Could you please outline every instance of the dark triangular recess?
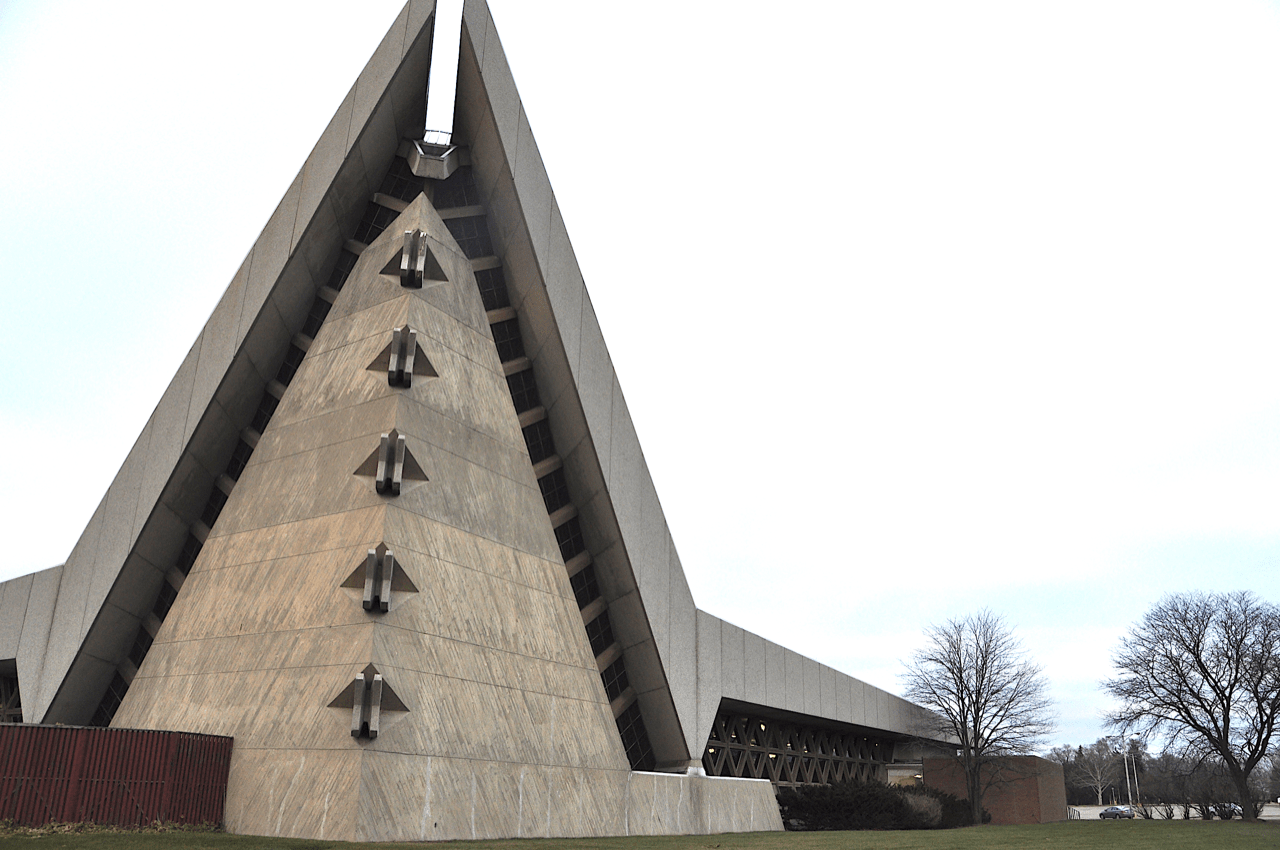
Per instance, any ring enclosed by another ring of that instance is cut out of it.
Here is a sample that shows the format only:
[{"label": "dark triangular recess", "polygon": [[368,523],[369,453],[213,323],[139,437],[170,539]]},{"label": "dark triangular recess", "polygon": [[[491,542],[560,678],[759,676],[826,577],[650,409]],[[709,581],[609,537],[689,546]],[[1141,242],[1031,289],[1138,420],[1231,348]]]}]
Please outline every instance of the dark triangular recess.
[{"label": "dark triangular recess", "polygon": [[[425,252],[426,262],[424,273],[423,288],[448,282],[447,276],[431,249],[429,241],[424,239],[422,247]],[[402,256],[404,252],[403,246],[380,271],[381,275],[393,277],[399,280],[401,275]]]},{"label": "dark triangular recess", "polygon": [[[395,711],[406,712],[410,710],[396,693],[384,676],[381,706],[381,711]],[[354,703],[353,684],[349,681],[344,683],[342,691],[326,706],[330,708],[340,708],[350,710]],[[361,673],[366,681],[371,680],[374,675],[381,672],[370,662]]]},{"label": "dark triangular recess", "polygon": [[[403,480],[424,482],[429,480],[427,475],[414,456],[410,448],[406,445],[405,459],[403,470]],[[352,473],[358,476],[375,477],[377,473],[378,458],[380,446],[376,446],[366,460]],[[390,439],[394,442],[398,436],[397,429],[392,429],[389,433]]]},{"label": "dark triangular recess", "polygon": [[[417,344],[415,353],[412,374],[416,376],[439,377],[438,373],[425,354],[420,344]],[[388,371],[392,348],[392,343],[388,343],[379,353],[375,359],[366,367],[367,371],[379,372],[385,376]]]},{"label": "dark triangular recess", "polygon": [[[396,569],[392,579],[391,587],[393,592],[418,593],[419,589],[407,574],[400,550],[393,550],[396,554]],[[358,565],[345,580],[341,583],[340,587],[363,590],[365,583],[365,560],[362,556]],[[376,548],[379,559],[384,556],[388,548],[384,543],[380,543]]]}]

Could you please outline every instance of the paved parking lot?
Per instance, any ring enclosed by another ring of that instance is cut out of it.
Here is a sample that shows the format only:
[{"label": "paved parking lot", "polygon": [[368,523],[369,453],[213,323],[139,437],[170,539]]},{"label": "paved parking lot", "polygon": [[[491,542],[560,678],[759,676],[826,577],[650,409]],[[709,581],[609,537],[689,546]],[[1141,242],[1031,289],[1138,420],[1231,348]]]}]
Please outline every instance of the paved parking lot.
[{"label": "paved parking lot", "polygon": [[[1098,819],[1099,815],[1107,806],[1074,806],[1080,813],[1082,819]],[[1280,821],[1280,804],[1270,803],[1265,806],[1261,815],[1261,819]],[[1181,806],[1174,806],[1174,819],[1181,819]],[[1192,819],[1198,819],[1196,812],[1192,808]],[[1155,818],[1160,819],[1162,815],[1153,811]],[[1141,815],[1135,813],[1135,819],[1140,819]]]}]

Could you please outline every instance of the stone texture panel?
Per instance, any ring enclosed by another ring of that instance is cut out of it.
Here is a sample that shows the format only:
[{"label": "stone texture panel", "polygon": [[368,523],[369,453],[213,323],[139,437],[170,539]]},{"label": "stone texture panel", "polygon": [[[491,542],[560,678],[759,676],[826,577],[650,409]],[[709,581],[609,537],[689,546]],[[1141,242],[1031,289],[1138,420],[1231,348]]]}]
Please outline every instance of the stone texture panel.
[{"label": "stone texture panel", "polygon": [[0,659],[13,659],[17,658],[29,601],[36,574],[31,574],[13,579],[0,584]]},{"label": "stone texture panel", "polygon": [[[34,574],[17,655],[17,664],[20,686],[24,687],[24,721],[39,722],[62,677],[45,676],[47,650],[51,641],[50,631],[65,567],[55,567]],[[55,641],[78,640],[78,635],[57,635]],[[26,716],[30,700],[31,717]]]},{"label": "stone texture panel", "polygon": [[330,751],[304,754],[286,749],[245,750],[233,747],[225,812],[227,831],[233,833],[321,839],[346,838],[355,835],[357,809],[361,799],[360,791],[362,754],[358,751]]}]

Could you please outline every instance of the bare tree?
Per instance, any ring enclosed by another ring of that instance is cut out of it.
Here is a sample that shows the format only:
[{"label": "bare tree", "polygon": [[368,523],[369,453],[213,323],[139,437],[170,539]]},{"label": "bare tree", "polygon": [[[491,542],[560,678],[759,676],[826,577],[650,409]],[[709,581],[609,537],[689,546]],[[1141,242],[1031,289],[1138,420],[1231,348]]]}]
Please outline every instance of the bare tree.
[{"label": "bare tree", "polygon": [[1105,683],[1106,690],[1121,704],[1108,718],[1108,724],[1127,733],[1133,731],[1143,735],[1162,734],[1191,757],[1220,759],[1238,794],[1247,819],[1253,819],[1251,772],[1266,755],[1280,716],[1280,609],[1246,592],[1224,594],[1186,594],[1166,597],[1144,616],[1123,641],[1115,662],[1120,676]]},{"label": "bare tree", "polygon": [[983,793],[1000,778],[995,760],[1002,756],[1031,754],[1054,727],[1046,682],[1039,667],[1030,662],[1002,619],[986,610],[974,615],[950,621],[927,630],[928,645],[914,654],[907,666],[905,697],[934,712],[933,727],[922,732],[935,739],[955,738],[959,743],[956,756],[964,773],[974,824],[981,823]]},{"label": "bare tree", "polygon": [[1087,748],[1080,747],[1073,762],[1074,773],[1073,777],[1079,785],[1095,792],[1098,806],[1103,804],[1103,791],[1116,780],[1118,767],[1116,757],[1109,742],[1105,739],[1100,739]]}]

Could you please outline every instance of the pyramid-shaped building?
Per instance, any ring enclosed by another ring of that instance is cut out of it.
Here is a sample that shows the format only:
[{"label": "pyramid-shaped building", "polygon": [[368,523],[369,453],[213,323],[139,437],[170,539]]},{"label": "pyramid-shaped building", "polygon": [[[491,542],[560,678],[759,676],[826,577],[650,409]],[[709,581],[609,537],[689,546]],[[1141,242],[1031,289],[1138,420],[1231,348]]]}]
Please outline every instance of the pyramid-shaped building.
[{"label": "pyramid-shaped building", "polygon": [[65,564],[0,585],[0,695],[10,720],[202,732],[235,737],[225,816],[232,832],[362,840],[398,840],[743,831],[781,828],[772,786],[887,776],[897,763],[919,762],[911,740],[921,709],[695,608],[552,191],[486,4],[464,4],[453,134],[447,145],[422,141],[435,2],[414,0],[406,5],[340,107],[224,294]]}]

